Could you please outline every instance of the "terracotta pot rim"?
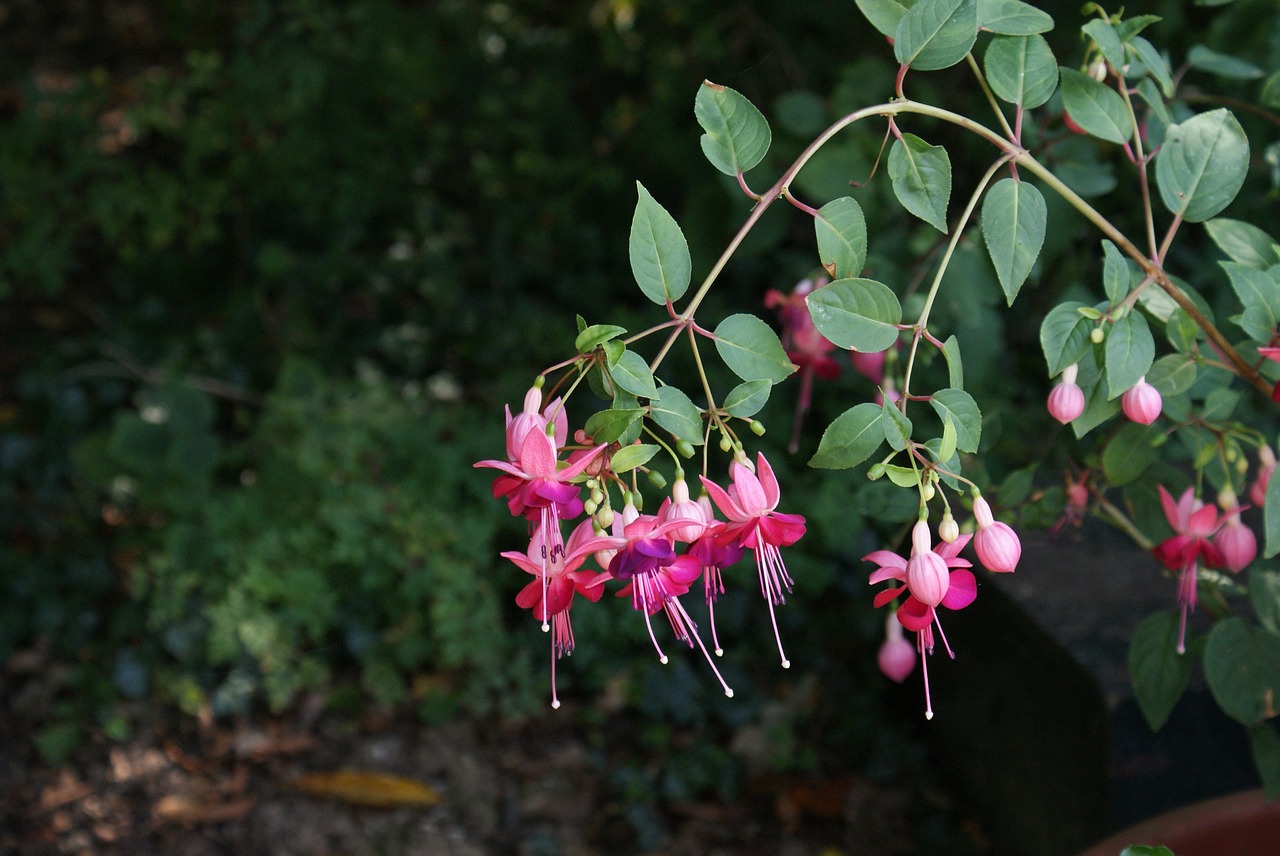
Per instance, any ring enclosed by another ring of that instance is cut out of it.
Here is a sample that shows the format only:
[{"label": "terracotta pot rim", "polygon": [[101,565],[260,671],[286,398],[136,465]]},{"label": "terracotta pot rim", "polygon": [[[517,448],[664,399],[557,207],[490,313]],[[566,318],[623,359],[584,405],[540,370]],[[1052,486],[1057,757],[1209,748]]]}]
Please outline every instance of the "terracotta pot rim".
[{"label": "terracotta pot rim", "polygon": [[[1167,846],[1178,856],[1198,856],[1202,853],[1230,852],[1246,856],[1255,852],[1274,853],[1275,843],[1280,833],[1280,802],[1267,802],[1261,789],[1251,789],[1205,800],[1176,809],[1123,830],[1090,847],[1080,856],[1118,856],[1125,847],[1132,845]],[[1240,837],[1242,847],[1255,840],[1265,843],[1267,849],[1259,851],[1242,849],[1222,850],[1229,843],[1234,844],[1236,837]],[[1212,846],[1212,850],[1201,849],[1207,843]]]}]

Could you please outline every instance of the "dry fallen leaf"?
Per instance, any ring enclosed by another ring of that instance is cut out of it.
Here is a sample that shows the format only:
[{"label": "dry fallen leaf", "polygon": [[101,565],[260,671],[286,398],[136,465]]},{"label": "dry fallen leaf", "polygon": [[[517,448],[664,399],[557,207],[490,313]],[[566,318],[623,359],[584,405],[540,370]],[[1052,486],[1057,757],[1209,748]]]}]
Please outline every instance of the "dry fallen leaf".
[{"label": "dry fallen leaf", "polygon": [[303,775],[293,781],[293,786],[309,795],[372,807],[387,808],[437,805],[442,801],[441,795],[434,789],[414,779],[386,774],[348,770]]},{"label": "dry fallen leaf", "polygon": [[169,795],[158,800],[153,807],[153,812],[156,818],[162,821],[184,824],[212,823],[237,820],[245,816],[255,804],[253,799],[242,799],[225,802],[207,803],[191,797],[175,795]]}]

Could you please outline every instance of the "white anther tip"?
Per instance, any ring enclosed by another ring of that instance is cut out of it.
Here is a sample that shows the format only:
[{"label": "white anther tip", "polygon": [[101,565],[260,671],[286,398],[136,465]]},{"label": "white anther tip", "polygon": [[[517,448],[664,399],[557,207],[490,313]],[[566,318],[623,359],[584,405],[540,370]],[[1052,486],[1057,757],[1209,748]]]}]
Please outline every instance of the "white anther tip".
[{"label": "white anther tip", "polygon": [[780,662],[783,669],[789,669],[791,665],[789,660],[784,659]]},{"label": "white anther tip", "polygon": [[663,666],[664,665],[668,664],[669,661],[667,656],[663,654],[660,658],[660,662]]},{"label": "white anther tip", "polygon": [[925,712],[926,720],[930,720],[934,717],[933,711],[929,710]]},{"label": "white anther tip", "polygon": [[561,705],[560,701],[558,699],[553,701],[551,705],[552,709],[558,710]]},{"label": "white anther tip", "polygon": [[733,698],[734,694],[733,690],[731,689],[726,688],[725,692],[725,696],[729,698]]},{"label": "white anther tip", "polygon": [[722,657],[724,653],[723,649],[721,648],[716,648],[714,652],[717,657]]}]

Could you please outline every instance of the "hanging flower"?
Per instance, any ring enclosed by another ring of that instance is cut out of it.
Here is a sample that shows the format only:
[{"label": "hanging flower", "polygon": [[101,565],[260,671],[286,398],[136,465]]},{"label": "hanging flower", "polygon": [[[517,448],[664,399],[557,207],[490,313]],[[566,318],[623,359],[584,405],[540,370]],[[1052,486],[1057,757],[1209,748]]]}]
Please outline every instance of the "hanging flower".
[{"label": "hanging flower", "polygon": [[1078,365],[1073,363],[1063,371],[1060,382],[1052,389],[1047,402],[1048,411],[1056,420],[1065,425],[1077,418],[1083,413],[1085,406],[1085,399],[1083,391],[1076,383]]},{"label": "hanging flower", "polygon": [[1122,395],[1121,404],[1123,412],[1131,421],[1145,425],[1150,425],[1158,418],[1162,410],[1162,399],[1159,392],[1150,384],[1143,377],[1131,388]]},{"label": "hanging flower", "polygon": [[1175,534],[1156,547],[1152,552],[1167,568],[1179,573],[1177,598],[1181,611],[1177,648],[1178,654],[1185,653],[1185,629],[1188,612],[1194,610],[1197,600],[1198,569],[1201,562],[1210,567],[1222,567],[1226,563],[1220,551],[1209,539],[1219,527],[1217,508],[1196,498],[1192,488],[1187,488],[1176,503],[1162,484],[1159,489],[1162,506],[1167,520]]},{"label": "hanging flower", "polygon": [[974,538],[974,546],[980,562],[990,571],[1000,573],[1009,573],[1015,570],[1021,554],[1021,545],[1018,537],[1011,527],[1002,522],[994,520],[989,504],[981,495],[974,498],[973,508],[978,528]]}]

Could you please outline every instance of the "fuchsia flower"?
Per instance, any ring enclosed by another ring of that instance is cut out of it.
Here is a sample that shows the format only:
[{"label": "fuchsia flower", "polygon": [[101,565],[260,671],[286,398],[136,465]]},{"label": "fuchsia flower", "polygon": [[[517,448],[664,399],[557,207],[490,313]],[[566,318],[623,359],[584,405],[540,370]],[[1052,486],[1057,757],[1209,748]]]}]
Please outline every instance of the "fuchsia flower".
[{"label": "fuchsia flower", "polygon": [[1232,573],[1237,574],[1254,561],[1257,554],[1257,541],[1253,531],[1242,523],[1239,515],[1243,509],[1239,507],[1235,494],[1230,488],[1226,488],[1219,494],[1219,503],[1223,512],[1222,524],[1212,542],[1222,555],[1224,567]]},{"label": "fuchsia flower", "polygon": [[914,669],[917,657],[915,647],[905,639],[903,627],[894,614],[889,612],[886,622],[886,638],[878,651],[877,662],[882,674],[897,683],[902,683]]},{"label": "fuchsia flower", "polygon": [[[1280,347],[1260,347],[1257,349],[1259,355],[1269,360],[1280,362]],[[1280,403],[1280,381],[1273,387],[1272,396],[1273,401]]]},{"label": "fuchsia flower", "polygon": [[1160,414],[1162,409],[1162,398],[1157,390],[1143,378],[1122,395],[1121,402],[1122,410],[1131,421],[1145,425],[1151,425]]},{"label": "fuchsia flower", "polygon": [[1059,384],[1055,385],[1049,396],[1047,404],[1048,411],[1056,420],[1065,425],[1077,418],[1083,413],[1085,406],[1084,393],[1076,383],[1078,365],[1073,363],[1064,370]]},{"label": "fuchsia flower", "polygon": [[560,704],[556,693],[555,663],[558,658],[572,654],[575,646],[569,614],[574,595],[580,594],[592,601],[598,601],[604,589],[591,585],[600,575],[592,571],[579,569],[587,557],[597,550],[622,540],[594,534],[592,520],[586,519],[576,527],[565,544],[548,546],[542,530],[535,530],[526,553],[510,551],[500,554],[536,577],[516,596],[516,603],[523,608],[531,610],[547,630],[548,622],[553,630],[551,666],[552,708],[558,708]]},{"label": "fuchsia flower", "polygon": [[1250,489],[1249,498],[1254,506],[1262,508],[1265,504],[1266,494],[1270,479],[1276,467],[1277,459],[1272,449],[1267,445],[1263,445],[1259,450],[1259,469],[1254,482]]},{"label": "fuchsia flower", "polygon": [[799,368],[800,386],[789,449],[793,454],[798,450],[800,432],[804,417],[811,405],[814,375],[826,380],[833,380],[840,375],[840,366],[830,355],[836,346],[819,332],[813,322],[806,300],[807,295],[829,283],[825,277],[802,280],[788,296],[777,289],[770,289],[765,295],[765,307],[778,309],[782,327],[781,340],[788,358]]},{"label": "fuchsia flower", "polygon": [[1178,654],[1185,653],[1185,631],[1187,615],[1196,606],[1198,570],[1201,561],[1208,567],[1223,567],[1225,560],[1219,549],[1209,539],[1220,527],[1217,506],[1204,503],[1195,496],[1192,488],[1187,488],[1176,503],[1164,486],[1159,486],[1161,503],[1168,522],[1175,534],[1156,547],[1152,552],[1168,569],[1179,572],[1177,600],[1182,608],[1177,646]]},{"label": "fuchsia flower", "polygon": [[[875,596],[874,605],[878,608],[890,602],[906,591],[909,595],[896,611],[896,619],[905,628],[918,634],[916,647],[920,654],[925,688],[926,718],[931,719],[933,715],[928,682],[926,654],[932,653],[934,646],[933,626],[936,626],[949,656],[954,658],[934,608],[939,605],[955,611],[967,607],[976,597],[976,579],[969,569],[972,563],[958,556],[971,537],[965,534],[952,543],[941,542],[931,550],[928,523],[920,520],[913,529],[911,561],[887,550],[876,551],[863,558],[880,566],[871,574],[869,582],[873,585],[890,579],[900,581],[903,585],[882,591]],[[938,578],[938,564],[947,577],[944,585]],[[927,553],[940,561],[921,558]],[[921,590],[917,591],[913,578],[919,581]],[[917,563],[914,575],[911,562]]]},{"label": "fuchsia flower", "polygon": [[984,497],[976,496],[973,507],[978,529],[973,541],[975,550],[981,563],[990,571],[1000,573],[1009,573],[1015,570],[1021,554],[1021,545],[1018,536],[1007,524],[994,520],[990,507]]},{"label": "fuchsia flower", "polygon": [[799,515],[782,513],[775,511],[780,498],[780,489],[772,469],[762,453],[757,457],[759,477],[745,461],[735,460],[730,467],[732,483],[727,491],[704,477],[702,481],[712,500],[728,520],[716,539],[720,545],[735,545],[754,551],[762,593],[768,603],[783,668],[790,668],[782,647],[774,607],[785,603],[785,592],[791,591],[792,583],[778,548],[793,544],[805,534],[805,518]]},{"label": "fuchsia flower", "polygon": [[560,399],[556,398],[540,413],[538,409],[542,399],[541,387],[535,385],[527,391],[524,400],[522,411],[513,418],[509,406],[504,405],[506,420],[506,448],[509,461],[514,461],[518,458],[526,436],[532,430],[540,430],[545,432],[548,424],[553,424],[555,445],[557,449],[563,446],[566,441],[568,433],[567,415]]},{"label": "fuchsia flower", "polygon": [[699,561],[703,572],[704,594],[708,608],[714,650],[717,656],[723,656],[723,650],[718,641],[714,613],[714,602],[725,590],[722,577],[722,569],[739,561],[746,549],[738,542],[720,543],[719,537],[727,524],[714,518],[714,506],[705,491],[698,499],[698,503],[703,509],[707,524],[701,537],[690,544],[688,553]]}]

